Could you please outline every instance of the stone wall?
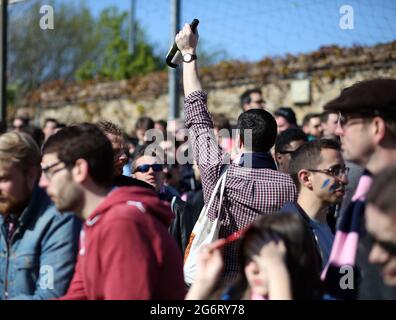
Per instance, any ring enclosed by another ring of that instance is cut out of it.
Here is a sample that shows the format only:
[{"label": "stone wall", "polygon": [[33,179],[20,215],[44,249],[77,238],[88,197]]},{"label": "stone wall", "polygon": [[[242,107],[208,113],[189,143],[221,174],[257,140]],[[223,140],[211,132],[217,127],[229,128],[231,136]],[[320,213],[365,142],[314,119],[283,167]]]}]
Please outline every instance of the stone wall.
[{"label": "stone wall", "polygon": [[[325,47],[309,54],[271,59],[267,58],[256,63],[244,63],[236,61],[223,62],[218,65],[200,70],[202,81],[209,94],[209,108],[211,112],[227,114],[234,121],[240,113],[239,96],[246,88],[261,87],[270,112],[280,106],[292,106],[300,122],[307,112],[320,112],[325,103],[338,95],[342,89],[358,81],[380,77],[389,77],[396,78],[396,42],[369,47],[339,48],[335,46]],[[35,120],[36,124],[41,124],[45,117],[54,117],[65,123],[108,119],[122,126],[127,132],[131,131],[137,118],[143,115],[150,116],[155,120],[168,118],[168,99],[167,90],[168,80],[166,72],[158,72],[145,76],[117,82],[102,83],[93,81],[79,84],[66,84],[60,81],[45,84],[42,88],[30,93],[17,112],[28,112]],[[311,103],[303,105],[293,105],[290,87],[293,80],[302,77],[311,81]]]}]

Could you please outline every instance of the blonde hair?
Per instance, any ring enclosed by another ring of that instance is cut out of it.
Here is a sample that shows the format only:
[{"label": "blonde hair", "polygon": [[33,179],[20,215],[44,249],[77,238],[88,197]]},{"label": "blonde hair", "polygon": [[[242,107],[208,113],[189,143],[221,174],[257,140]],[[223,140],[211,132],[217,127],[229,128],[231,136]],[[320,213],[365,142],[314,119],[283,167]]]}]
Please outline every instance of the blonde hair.
[{"label": "blonde hair", "polygon": [[40,168],[41,158],[41,154],[40,150],[38,146],[31,136],[25,133],[21,132],[10,132],[0,135],[0,162],[4,164],[15,164],[25,172],[32,167],[36,167]]}]

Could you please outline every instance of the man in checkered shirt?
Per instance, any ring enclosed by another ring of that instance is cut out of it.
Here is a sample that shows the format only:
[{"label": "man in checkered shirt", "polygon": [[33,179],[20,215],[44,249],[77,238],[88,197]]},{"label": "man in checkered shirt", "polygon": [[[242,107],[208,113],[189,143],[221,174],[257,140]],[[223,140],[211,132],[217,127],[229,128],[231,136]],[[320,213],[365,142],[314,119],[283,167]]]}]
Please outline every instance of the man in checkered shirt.
[{"label": "man in checkered shirt", "polygon": [[[220,238],[226,237],[236,231],[246,227],[251,223],[261,214],[271,214],[278,211],[286,201],[296,201],[296,188],[290,176],[277,171],[275,163],[269,152],[274,144],[277,133],[277,127],[275,119],[269,113],[262,109],[255,109],[244,112],[238,118],[238,127],[240,134],[240,147],[243,152],[239,159],[230,163],[228,155],[224,154],[214,138],[213,125],[210,114],[207,108],[207,95],[203,90],[198,76],[197,67],[196,49],[198,40],[198,32],[192,33],[190,26],[186,24],[176,37],[176,42],[183,56],[183,81],[185,97],[185,108],[186,126],[189,130],[190,140],[193,147],[194,155],[200,169],[205,203],[207,204],[215,185],[224,169],[224,164],[228,164],[226,184],[220,219],[221,225],[219,234]],[[234,242],[226,246],[224,250],[224,280],[233,280],[239,271],[238,260],[238,243]],[[219,204],[219,197],[218,195],[209,211],[209,218],[216,218]]]}]

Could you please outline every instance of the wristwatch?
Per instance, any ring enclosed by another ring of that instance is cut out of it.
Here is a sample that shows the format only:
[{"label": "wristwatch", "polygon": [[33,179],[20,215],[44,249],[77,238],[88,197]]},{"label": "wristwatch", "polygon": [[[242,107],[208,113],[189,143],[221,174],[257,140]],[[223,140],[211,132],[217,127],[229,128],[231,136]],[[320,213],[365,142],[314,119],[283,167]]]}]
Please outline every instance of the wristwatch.
[{"label": "wristwatch", "polygon": [[188,63],[196,59],[197,59],[197,55],[195,54],[185,53],[183,56],[183,61],[187,63]]}]

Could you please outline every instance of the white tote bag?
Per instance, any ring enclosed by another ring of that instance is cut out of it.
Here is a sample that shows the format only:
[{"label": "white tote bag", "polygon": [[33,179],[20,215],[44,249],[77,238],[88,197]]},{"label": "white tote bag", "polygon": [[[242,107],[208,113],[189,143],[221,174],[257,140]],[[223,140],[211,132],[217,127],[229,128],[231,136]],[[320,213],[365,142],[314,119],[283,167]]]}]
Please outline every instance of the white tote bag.
[{"label": "white tote bag", "polygon": [[[197,261],[200,249],[204,245],[212,243],[218,239],[220,226],[220,215],[222,206],[222,202],[225,186],[227,170],[221,175],[214,188],[207,206],[204,206],[190,236],[188,244],[185,251],[184,260],[184,277],[185,283],[191,285],[194,281],[197,269]],[[220,187],[220,198],[217,217],[212,222],[208,217],[209,208],[213,205],[212,204]]]}]

